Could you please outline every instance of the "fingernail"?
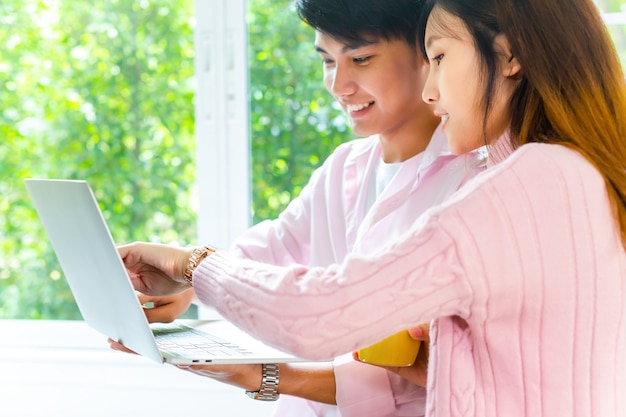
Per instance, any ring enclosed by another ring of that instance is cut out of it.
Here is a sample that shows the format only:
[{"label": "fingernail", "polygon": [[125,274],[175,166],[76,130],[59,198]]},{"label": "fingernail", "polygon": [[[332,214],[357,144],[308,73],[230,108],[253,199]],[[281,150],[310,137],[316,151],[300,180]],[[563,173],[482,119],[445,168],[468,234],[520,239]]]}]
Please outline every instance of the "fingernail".
[{"label": "fingernail", "polygon": [[420,338],[423,336],[423,332],[421,328],[419,327],[415,327],[417,328],[410,329],[409,334],[414,338]]}]

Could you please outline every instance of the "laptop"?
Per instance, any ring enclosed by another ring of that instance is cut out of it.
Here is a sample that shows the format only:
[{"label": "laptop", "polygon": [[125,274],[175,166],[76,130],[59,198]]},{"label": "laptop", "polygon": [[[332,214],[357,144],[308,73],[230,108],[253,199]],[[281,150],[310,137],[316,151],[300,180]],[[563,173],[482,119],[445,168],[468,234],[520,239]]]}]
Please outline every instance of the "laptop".
[{"label": "laptop", "polygon": [[250,336],[225,320],[180,320],[166,324],[149,324],[91,188],[86,181],[55,179],[26,179],[25,184],[58,259],[83,318],[87,324],[107,337],[119,341],[128,348],[157,362],[177,364],[227,364],[296,362],[303,360],[268,346]]}]

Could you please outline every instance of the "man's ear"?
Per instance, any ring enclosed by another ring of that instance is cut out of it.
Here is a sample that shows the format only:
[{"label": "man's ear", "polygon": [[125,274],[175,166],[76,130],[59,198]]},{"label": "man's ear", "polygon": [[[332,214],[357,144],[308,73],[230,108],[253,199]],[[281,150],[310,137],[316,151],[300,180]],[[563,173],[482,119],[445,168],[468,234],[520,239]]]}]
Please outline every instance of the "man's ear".
[{"label": "man's ear", "polygon": [[494,49],[501,57],[502,76],[509,78],[514,78],[520,75],[522,70],[522,67],[514,53],[511,49],[509,42],[505,35],[499,33],[494,40]]}]

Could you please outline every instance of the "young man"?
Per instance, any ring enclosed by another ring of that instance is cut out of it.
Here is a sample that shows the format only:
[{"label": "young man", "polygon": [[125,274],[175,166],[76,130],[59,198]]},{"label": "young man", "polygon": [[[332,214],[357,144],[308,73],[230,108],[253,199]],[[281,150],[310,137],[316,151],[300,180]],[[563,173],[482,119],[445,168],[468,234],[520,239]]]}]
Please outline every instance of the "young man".
[{"label": "young man", "polygon": [[[447,152],[446,139],[438,129],[439,120],[420,96],[429,69],[417,46],[417,23],[421,0],[346,0],[296,0],[298,15],[316,30],[315,47],[323,62],[325,86],[343,108],[356,135],[366,137],[342,144],[312,176],[308,184],[277,219],[255,225],[235,241],[231,251],[239,256],[278,265],[303,264],[310,266],[324,266],[342,261],[349,253],[372,253],[404,232],[422,212],[444,200],[483,168],[483,161],[478,152],[456,157]],[[284,395],[277,405],[276,416],[370,416],[419,415],[424,406],[425,394],[424,389],[385,369],[356,362],[350,357],[337,359],[334,364],[280,364],[278,392]],[[233,366],[193,366],[189,370],[254,392],[261,386],[261,365]],[[192,294],[187,293],[186,298],[162,306],[147,312],[150,321],[175,319],[171,307],[184,312]]]}]

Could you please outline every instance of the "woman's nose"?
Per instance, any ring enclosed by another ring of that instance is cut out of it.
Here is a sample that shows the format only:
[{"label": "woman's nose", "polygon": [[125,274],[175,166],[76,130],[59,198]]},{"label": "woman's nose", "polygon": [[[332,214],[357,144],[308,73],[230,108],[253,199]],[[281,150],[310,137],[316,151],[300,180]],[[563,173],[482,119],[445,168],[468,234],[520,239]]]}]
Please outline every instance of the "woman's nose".
[{"label": "woman's nose", "polygon": [[422,97],[423,101],[430,104],[434,103],[438,100],[439,96],[438,90],[434,84],[435,84],[432,78],[429,74],[424,85],[422,93]]}]

